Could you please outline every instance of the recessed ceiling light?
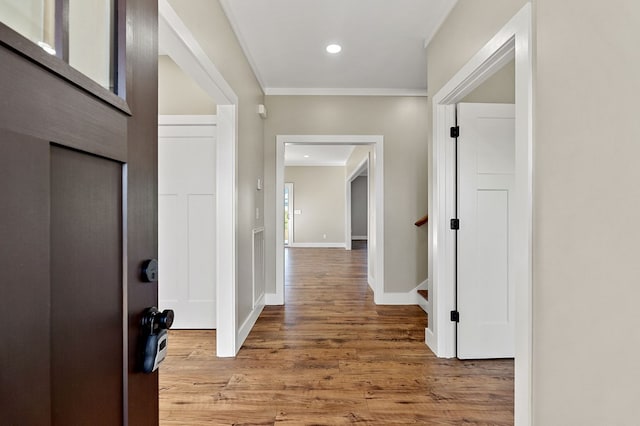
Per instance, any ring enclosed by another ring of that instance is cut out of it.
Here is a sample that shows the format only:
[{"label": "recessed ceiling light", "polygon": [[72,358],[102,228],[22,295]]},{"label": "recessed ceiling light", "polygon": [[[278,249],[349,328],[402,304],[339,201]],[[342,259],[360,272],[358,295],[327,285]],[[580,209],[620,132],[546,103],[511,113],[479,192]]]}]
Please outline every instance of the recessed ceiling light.
[{"label": "recessed ceiling light", "polygon": [[308,158],[311,156],[307,155],[304,155],[304,158]]},{"label": "recessed ceiling light", "polygon": [[333,54],[338,53],[342,50],[342,47],[340,45],[336,44],[331,44],[326,47],[326,51]]}]

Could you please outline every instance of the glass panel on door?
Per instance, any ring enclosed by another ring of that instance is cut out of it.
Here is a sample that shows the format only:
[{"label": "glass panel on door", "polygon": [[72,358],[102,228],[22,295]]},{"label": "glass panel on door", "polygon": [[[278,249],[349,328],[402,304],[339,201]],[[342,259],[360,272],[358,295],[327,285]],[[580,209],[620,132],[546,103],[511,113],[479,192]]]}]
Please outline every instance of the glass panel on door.
[{"label": "glass panel on door", "polygon": [[6,25],[30,40],[37,44],[51,54],[55,54],[55,0],[0,0],[0,20]]},{"label": "glass panel on door", "polygon": [[116,44],[115,21],[115,0],[0,0],[0,21],[39,46],[48,53],[58,57],[108,90],[115,92],[115,48]]}]

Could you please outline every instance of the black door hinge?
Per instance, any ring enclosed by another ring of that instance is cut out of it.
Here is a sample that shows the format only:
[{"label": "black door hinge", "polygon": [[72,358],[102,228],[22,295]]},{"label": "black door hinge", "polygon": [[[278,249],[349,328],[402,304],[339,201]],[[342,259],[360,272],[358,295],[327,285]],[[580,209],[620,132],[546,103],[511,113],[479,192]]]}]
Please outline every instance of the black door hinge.
[{"label": "black door hinge", "polygon": [[450,312],[450,318],[452,322],[459,322],[459,312],[455,310]]},{"label": "black door hinge", "polygon": [[460,222],[459,224],[459,219],[455,218],[450,220],[450,229],[455,230],[459,230]]},{"label": "black door hinge", "polygon": [[459,137],[460,131],[459,126],[455,126],[450,128],[450,136],[451,138],[455,138]]}]

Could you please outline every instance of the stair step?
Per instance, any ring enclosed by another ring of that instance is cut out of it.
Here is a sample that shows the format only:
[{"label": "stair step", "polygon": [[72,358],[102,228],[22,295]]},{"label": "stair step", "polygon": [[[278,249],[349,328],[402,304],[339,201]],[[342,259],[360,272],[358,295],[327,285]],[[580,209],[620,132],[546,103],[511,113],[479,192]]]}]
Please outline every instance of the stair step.
[{"label": "stair step", "polygon": [[428,290],[417,290],[417,293],[426,300],[428,301]]}]

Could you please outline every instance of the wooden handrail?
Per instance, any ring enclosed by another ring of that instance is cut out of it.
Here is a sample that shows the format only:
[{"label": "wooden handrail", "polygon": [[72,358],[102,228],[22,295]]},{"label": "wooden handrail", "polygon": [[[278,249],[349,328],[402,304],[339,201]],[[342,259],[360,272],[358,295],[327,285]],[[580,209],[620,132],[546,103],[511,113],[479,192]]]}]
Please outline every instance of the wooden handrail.
[{"label": "wooden handrail", "polygon": [[427,223],[428,221],[428,215],[425,215],[414,223],[415,225],[419,227]]}]

